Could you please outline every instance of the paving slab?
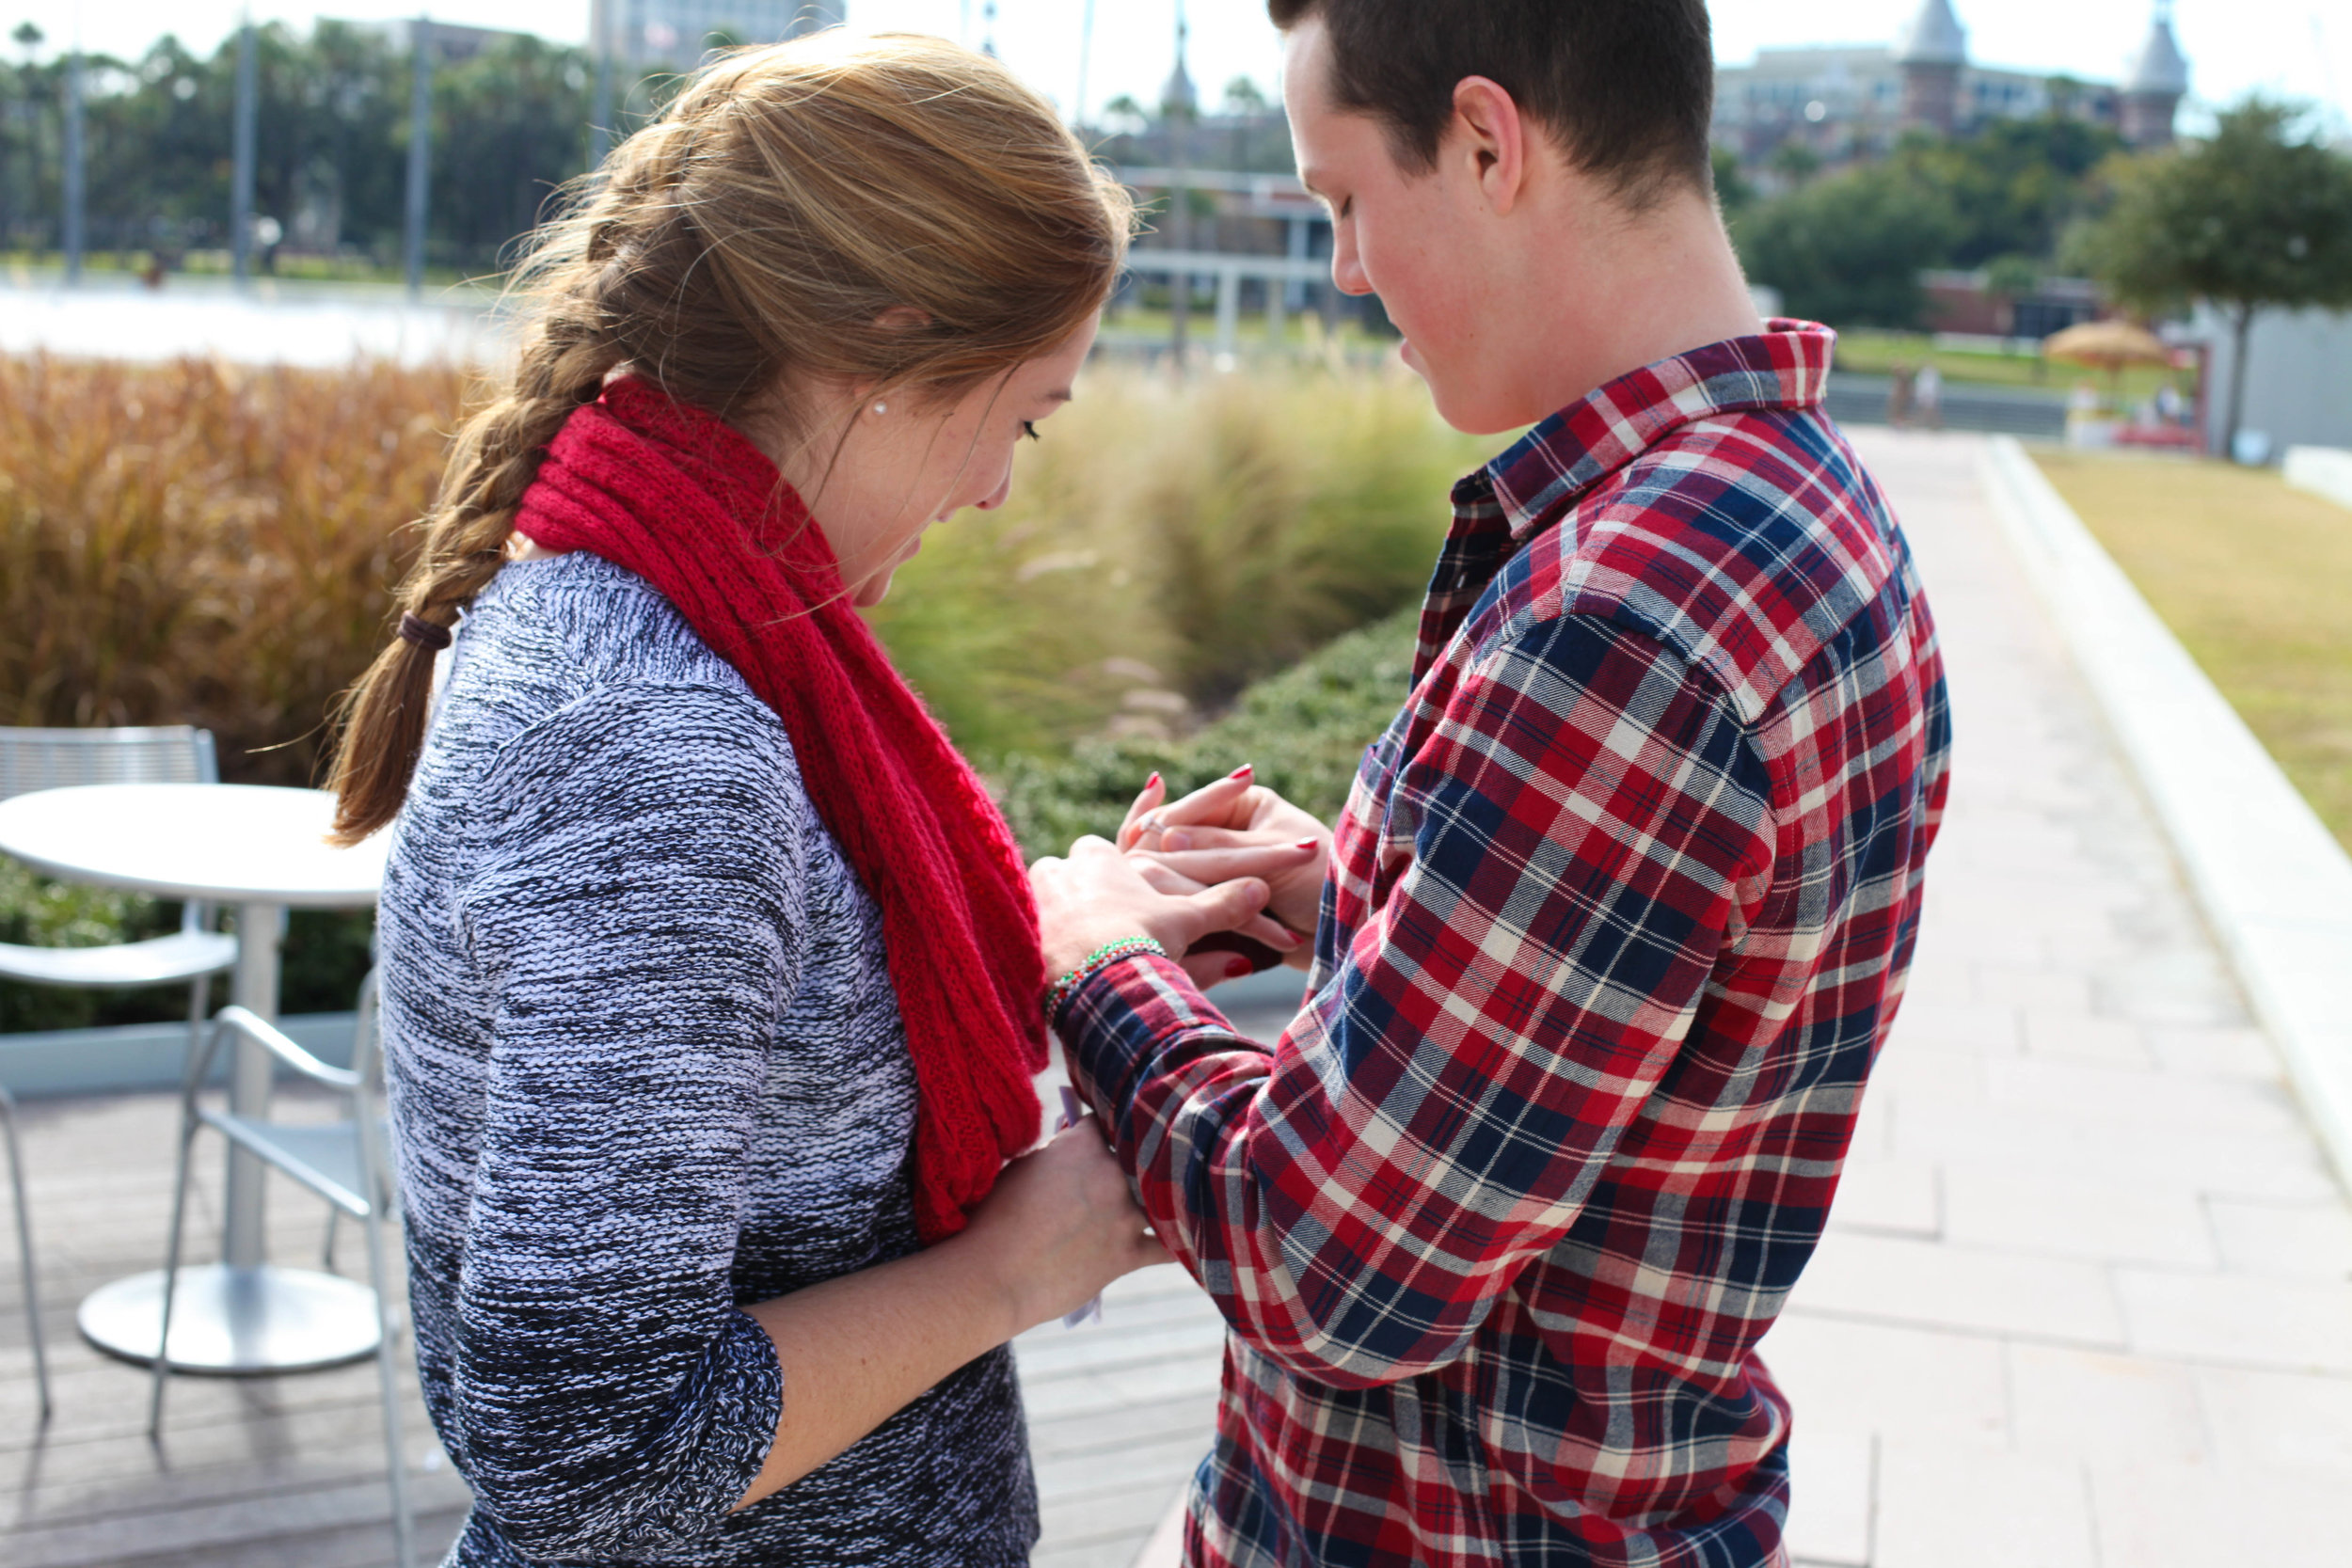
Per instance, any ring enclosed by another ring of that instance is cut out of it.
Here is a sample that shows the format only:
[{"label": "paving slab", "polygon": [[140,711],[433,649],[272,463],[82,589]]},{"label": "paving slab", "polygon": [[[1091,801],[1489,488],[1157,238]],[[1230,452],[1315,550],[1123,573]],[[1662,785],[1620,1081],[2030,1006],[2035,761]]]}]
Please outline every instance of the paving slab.
[{"label": "paving slab", "polygon": [[1791,1543],[1798,1555],[1869,1568],[2131,1568],[2332,1560],[2343,1552],[2341,1500],[2352,1495],[2352,1210],[2285,1070],[2185,887],[2172,847],[1990,506],[1979,439],[1856,431],[1857,443],[1892,499],[1919,558],[1950,667],[1957,739],[1952,807],[1932,860],[1916,975],[1866,1099],[1866,1127],[1821,1248],[1763,1348],[1817,1453],[1872,1453],[1867,1559],[1853,1559],[1853,1463],[1792,1469]]}]

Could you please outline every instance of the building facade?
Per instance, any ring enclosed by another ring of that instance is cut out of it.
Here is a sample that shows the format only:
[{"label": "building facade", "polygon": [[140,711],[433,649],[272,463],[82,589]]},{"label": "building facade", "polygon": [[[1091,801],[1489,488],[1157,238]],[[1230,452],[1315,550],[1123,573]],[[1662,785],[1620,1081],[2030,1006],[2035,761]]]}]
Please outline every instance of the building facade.
[{"label": "building facade", "polygon": [[591,47],[610,53],[617,64],[641,70],[691,67],[710,48],[722,42],[758,43],[774,41],[843,23],[846,0],[591,0]]},{"label": "building facade", "polygon": [[1794,144],[1823,162],[1836,163],[1883,154],[1906,131],[1961,136],[1992,120],[2060,115],[2114,128],[2133,147],[2163,146],[2171,140],[2174,114],[2188,87],[2188,67],[2172,32],[2169,4],[2158,0],[2148,30],[2118,81],[2047,75],[1979,64],[1969,56],[1966,31],[1949,0],[1925,0],[1891,45],[1804,47],[1760,50],[1753,64],[1718,70],[1713,137],[1745,163],[1765,165],[1781,148]]}]

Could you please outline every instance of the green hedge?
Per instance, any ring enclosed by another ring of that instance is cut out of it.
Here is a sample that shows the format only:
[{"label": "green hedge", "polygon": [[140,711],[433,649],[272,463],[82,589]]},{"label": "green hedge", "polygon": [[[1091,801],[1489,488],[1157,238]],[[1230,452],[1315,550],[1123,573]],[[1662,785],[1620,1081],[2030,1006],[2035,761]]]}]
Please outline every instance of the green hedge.
[{"label": "green hedge", "polygon": [[[1262,782],[1327,821],[1337,817],[1365,749],[1387,726],[1408,689],[1417,611],[1405,611],[1339,639],[1294,668],[1248,688],[1223,719],[1179,741],[1090,739],[1078,743],[1067,757],[1014,755],[993,776],[1009,816],[1030,856],[1059,852],[1083,833],[1112,834],[1146,776],[1158,769],[1179,795],[1250,762]],[[40,945],[92,945],[154,935],[177,928],[178,906],[110,892],[51,882],[0,858],[0,941]],[[281,1005],[288,1013],[346,1010],[369,961],[370,915],[294,911],[284,952]],[[71,991],[0,983],[0,1033],[167,1021],[185,1017],[185,991],[178,987],[126,992]],[[215,1005],[225,1000],[225,984],[215,981]]]},{"label": "green hedge", "polygon": [[1149,773],[1161,771],[1173,796],[1184,793],[1249,763],[1260,782],[1328,822],[1343,806],[1364,751],[1385,730],[1407,693],[1419,610],[1403,611],[1339,639],[1302,663],[1248,689],[1226,717],[1182,740],[1095,739],[1080,741],[1066,759],[1030,756],[1009,757],[994,772],[1000,800],[1025,851],[1033,857],[1062,852],[1079,835],[1112,835]]},{"label": "green hedge", "polygon": [[[166,934],[179,927],[181,906],[112,891],[51,881],[0,856],[0,942],[37,946],[95,946]],[[296,911],[292,915],[282,956],[280,1006],[288,1014],[349,1010],[370,960],[373,913]],[[117,991],[33,987],[0,981],[0,1034],[176,1021],[186,1017],[187,992],[182,985]],[[214,981],[213,1006],[227,1001],[226,977]]]}]

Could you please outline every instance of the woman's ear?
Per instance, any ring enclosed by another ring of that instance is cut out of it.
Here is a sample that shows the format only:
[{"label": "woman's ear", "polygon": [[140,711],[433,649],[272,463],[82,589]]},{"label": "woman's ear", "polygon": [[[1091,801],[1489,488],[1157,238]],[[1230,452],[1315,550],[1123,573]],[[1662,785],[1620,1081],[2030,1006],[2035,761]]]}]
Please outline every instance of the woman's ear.
[{"label": "woman's ear", "polygon": [[875,325],[885,331],[899,332],[919,330],[932,325],[932,318],[927,313],[910,306],[893,306],[882,311],[875,320]]}]

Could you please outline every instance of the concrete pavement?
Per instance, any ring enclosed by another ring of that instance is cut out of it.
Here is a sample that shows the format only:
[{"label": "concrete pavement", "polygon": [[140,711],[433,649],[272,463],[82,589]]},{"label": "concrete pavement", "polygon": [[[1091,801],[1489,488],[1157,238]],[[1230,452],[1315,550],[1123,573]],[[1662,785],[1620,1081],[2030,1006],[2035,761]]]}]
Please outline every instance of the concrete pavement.
[{"label": "concrete pavement", "polygon": [[1791,1542],[1800,1562],[1892,1568],[2147,1568],[2323,1561],[2344,1552],[2341,1507],[2352,1494],[2352,1210],[2186,894],[2168,847],[1985,503],[1977,439],[1860,432],[1856,439],[1895,501],[1919,557],[1949,658],[1958,736],[1951,813],[1930,866],[1927,920],[1910,995],[1877,1071],[1830,1234],[1762,1351],[1796,1403]]}]

